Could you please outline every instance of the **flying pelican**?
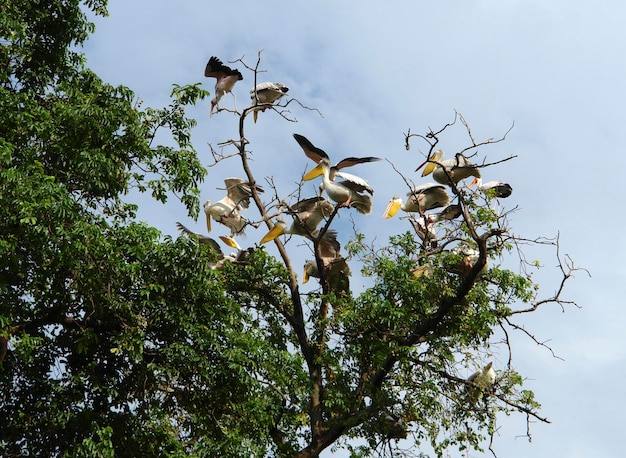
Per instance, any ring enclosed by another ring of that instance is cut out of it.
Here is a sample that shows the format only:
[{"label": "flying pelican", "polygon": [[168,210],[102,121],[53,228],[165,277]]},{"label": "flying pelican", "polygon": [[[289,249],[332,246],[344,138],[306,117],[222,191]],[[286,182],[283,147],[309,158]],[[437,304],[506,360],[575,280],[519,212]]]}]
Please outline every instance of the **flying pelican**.
[{"label": "flying pelican", "polygon": [[496,379],[496,375],[493,369],[493,362],[489,362],[485,367],[473,373],[466,381],[471,382],[475,386],[466,386],[472,403],[476,402],[480,398],[481,398],[484,392],[491,389],[494,384]]},{"label": "flying pelican", "polygon": [[323,186],[330,198],[337,203],[342,205],[356,208],[361,214],[368,214],[371,212],[372,204],[371,198],[363,193],[368,191],[369,185],[353,181],[347,178],[343,181],[338,182],[334,181],[330,178],[330,173],[331,167],[329,159],[325,158],[320,161],[318,165],[302,177],[303,181],[308,181],[317,177],[323,174]]},{"label": "flying pelican", "polygon": [[[342,160],[335,165],[330,167],[329,174],[331,180],[335,180],[335,176],[338,176],[347,180],[358,183],[366,187],[366,191],[373,195],[373,189],[369,187],[366,181],[354,175],[343,172],[339,172],[340,169],[364,163],[382,160],[376,157],[349,157]],[[299,134],[293,134],[295,139],[304,151],[305,155],[318,164],[324,159],[328,160],[330,165],[330,159],[327,153],[321,149],[316,147],[305,137]]]},{"label": "flying pelican", "polygon": [[231,93],[234,99],[235,109],[236,111],[236,99],[235,95],[232,91],[234,84],[238,81],[243,79],[242,75],[237,69],[233,69],[223,64],[221,60],[214,56],[212,56],[209,60],[205,68],[204,75],[206,77],[212,77],[216,78],[215,91],[215,96],[211,101],[211,106],[210,115],[212,116],[213,112],[223,95],[227,93]]},{"label": "flying pelican", "polygon": [[[302,200],[291,206],[289,210],[293,217],[293,223],[289,228],[282,219],[278,219],[274,227],[261,239],[260,244],[263,244],[272,240],[282,234],[293,234],[303,236],[312,240],[318,239],[320,229],[316,228],[320,223],[330,216],[334,209],[332,204],[322,197],[314,197]],[[337,235],[336,231],[327,230],[324,234],[319,242],[320,252],[321,257],[325,259],[335,259],[339,254],[340,246],[336,239]]]},{"label": "flying pelican", "polygon": [[218,236],[222,241],[230,247],[238,249],[238,253],[232,253],[229,255],[225,255],[222,251],[218,243],[213,239],[203,234],[194,232],[189,229],[180,222],[175,222],[178,230],[197,240],[199,244],[208,246],[211,250],[215,252],[217,256],[217,261],[208,263],[211,270],[221,270],[225,262],[240,262],[243,258],[242,253],[246,253],[232,237]]},{"label": "flying pelican", "polygon": [[445,189],[445,186],[433,183],[425,183],[415,188],[406,195],[410,197],[405,204],[401,197],[396,196],[391,199],[383,215],[384,218],[390,218],[396,214],[399,209],[409,212],[418,212],[423,215],[425,211],[440,207],[443,207],[449,204],[450,198]]},{"label": "flying pelican", "polygon": [[[256,85],[250,92],[250,98],[251,96],[253,106],[272,104],[285,95],[290,90],[287,86],[281,83],[271,82],[264,82]],[[267,105],[254,110],[253,117],[255,124],[257,121],[258,111],[266,111]]]},{"label": "flying pelican", "polygon": [[512,193],[512,186],[507,183],[499,181],[491,181],[484,183],[482,182],[482,178],[477,177],[470,183],[469,187],[476,185],[479,190],[489,195],[499,198],[504,198],[509,197]]},{"label": "flying pelican", "polygon": [[210,248],[218,253],[222,253],[219,245],[214,239],[203,234],[197,233],[189,229],[180,222],[176,222],[176,226],[178,230],[197,240],[199,244],[204,245],[208,245]]},{"label": "flying pelican", "polygon": [[230,177],[224,180],[226,187],[227,195],[219,201],[214,203],[207,201],[203,205],[206,216],[207,231],[211,232],[211,216],[216,221],[225,225],[230,228],[232,235],[243,233],[247,220],[241,215],[239,210],[247,209],[254,189],[258,193],[264,192],[263,188],[258,185],[252,185],[243,179]]},{"label": "flying pelican", "polygon": [[469,176],[480,177],[480,172],[477,166],[473,164],[461,154],[458,154],[452,159],[443,160],[444,152],[441,150],[436,150],[430,158],[419,166],[416,171],[425,166],[422,175],[423,177],[432,173],[435,181],[442,184],[447,185],[451,181],[455,184]]}]

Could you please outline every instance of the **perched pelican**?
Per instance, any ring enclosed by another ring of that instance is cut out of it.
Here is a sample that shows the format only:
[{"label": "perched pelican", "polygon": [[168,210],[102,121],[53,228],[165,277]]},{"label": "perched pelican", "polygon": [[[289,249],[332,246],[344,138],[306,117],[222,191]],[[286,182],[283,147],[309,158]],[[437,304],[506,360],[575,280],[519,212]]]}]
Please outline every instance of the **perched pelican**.
[{"label": "perched pelican", "polygon": [[383,215],[384,218],[390,218],[396,214],[399,209],[409,212],[418,212],[421,214],[428,210],[449,205],[450,198],[446,191],[445,186],[433,183],[426,183],[415,188],[406,195],[410,197],[405,204],[401,197],[396,196],[391,199]]},{"label": "perched pelican", "polygon": [[235,95],[232,91],[234,84],[238,81],[243,79],[242,75],[237,69],[233,69],[223,64],[221,60],[214,56],[212,56],[209,60],[205,68],[204,75],[206,77],[212,77],[216,78],[215,91],[215,96],[211,101],[211,107],[210,114],[212,115],[215,108],[224,94],[231,93],[234,99],[235,109],[236,111],[236,99]]},{"label": "perched pelican", "polygon": [[397,440],[406,438],[408,433],[407,434],[406,426],[402,417],[396,414],[387,414],[384,418],[386,437],[389,439],[395,439]]},{"label": "perched pelican", "polygon": [[[466,245],[461,245],[452,249],[452,253],[461,255],[462,259],[454,266],[457,271],[463,274],[468,274],[478,260],[480,255],[479,251]],[[482,274],[488,269],[489,265],[489,259],[487,258],[485,264],[480,272]]]},{"label": "perched pelican", "polygon": [[[332,204],[322,197],[315,197],[304,199],[289,207],[290,212],[293,217],[293,223],[289,228],[282,219],[278,220],[272,229],[261,239],[260,244],[263,244],[272,240],[282,234],[293,234],[303,236],[313,240],[317,239],[319,232],[318,226],[321,221],[330,216],[334,209]],[[325,259],[335,259],[339,254],[340,245],[336,239],[337,235],[336,231],[327,230],[324,234],[319,242],[320,252],[321,257]]]},{"label": "perched pelican", "polygon": [[[358,183],[364,186],[366,191],[373,195],[373,190],[367,183],[367,182],[359,177],[343,172],[339,172],[340,169],[363,163],[371,162],[380,160],[380,158],[374,157],[349,157],[342,160],[335,165],[330,167],[329,172],[330,179],[333,180],[338,176],[347,180]],[[321,149],[316,147],[305,137],[299,134],[293,134],[295,139],[304,151],[305,155],[318,164],[324,159],[327,159],[330,165],[330,159],[327,153]]]},{"label": "perched pelican", "polygon": [[[324,267],[325,273],[327,278],[330,290],[336,293],[348,294],[349,290],[349,276],[351,272],[346,260],[341,255],[327,263]],[[308,282],[310,277],[320,278],[320,275],[316,261],[312,260],[305,261],[302,283],[305,284]]]},{"label": "perched pelican", "polygon": [[416,171],[425,166],[422,176],[426,176],[432,173],[435,181],[442,184],[447,185],[451,181],[455,184],[469,176],[480,177],[480,170],[466,158],[462,154],[458,154],[452,159],[443,160],[444,154],[443,150],[438,150],[433,153],[430,159],[421,164]]},{"label": "perched pelican", "polygon": [[469,187],[476,185],[479,190],[489,195],[499,198],[504,198],[509,197],[512,193],[512,186],[507,183],[499,181],[490,181],[482,184],[482,178],[477,177],[470,183]]},{"label": "perched pelican", "polygon": [[462,213],[462,207],[457,204],[450,204],[437,214],[438,218],[438,221],[445,220],[450,220],[458,218]]},{"label": "perched pelican", "polygon": [[[242,179],[233,177],[224,179],[226,187],[227,195],[219,201],[214,203],[207,201],[204,204],[204,209],[206,216],[207,231],[211,232],[211,216],[216,221],[225,225],[230,228],[232,235],[243,233],[247,220],[239,212],[240,209],[247,209],[253,192],[253,186],[248,182]],[[259,193],[264,192],[263,188],[258,185],[254,185],[254,190]]]},{"label": "perched pelican", "polygon": [[492,366],[494,362],[489,362],[485,367],[473,373],[466,381],[471,382],[475,386],[466,386],[467,389],[470,396],[469,400],[473,403],[482,397],[483,393],[491,389],[495,382],[496,376]]},{"label": "perched pelican", "polygon": [[329,159],[325,158],[320,161],[318,165],[306,174],[302,179],[306,181],[313,179],[320,175],[323,175],[323,187],[330,198],[337,203],[346,206],[350,206],[356,208],[360,213],[367,214],[371,213],[372,202],[370,197],[362,193],[367,191],[368,186],[348,179],[338,182],[333,181],[330,177],[330,172],[331,168]]},{"label": "perched pelican", "polygon": [[[256,85],[250,92],[250,98],[251,96],[253,106],[272,104],[285,95],[290,90],[287,86],[281,83],[271,82],[264,82]],[[253,117],[255,124],[258,116],[258,111],[266,111],[267,105],[254,110]]]}]

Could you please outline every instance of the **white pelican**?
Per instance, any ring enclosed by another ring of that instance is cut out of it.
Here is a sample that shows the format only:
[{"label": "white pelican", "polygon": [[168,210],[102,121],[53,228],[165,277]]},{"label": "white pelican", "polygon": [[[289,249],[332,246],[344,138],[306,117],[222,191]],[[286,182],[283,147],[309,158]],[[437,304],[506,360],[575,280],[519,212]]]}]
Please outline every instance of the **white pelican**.
[{"label": "white pelican", "polygon": [[208,263],[211,270],[221,270],[225,262],[240,262],[243,258],[243,254],[247,254],[247,251],[243,251],[236,241],[232,237],[220,236],[219,237],[223,242],[229,246],[238,250],[238,252],[225,255],[222,251],[218,243],[213,239],[203,234],[194,232],[189,229],[180,222],[175,222],[178,230],[197,240],[199,244],[208,246],[217,256],[217,261]]},{"label": "white pelican", "polygon": [[[345,259],[341,255],[324,265],[325,274],[331,291],[338,293],[349,293],[349,278],[351,271]],[[312,260],[305,261],[302,283],[305,284],[308,282],[310,277],[320,278],[320,276],[316,261]]]},{"label": "white pelican", "polygon": [[[256,85],[250,92],[250,98],[251,96],[253,106],[272,104],[285,95],[290,90],[287,86],[281,83],[271,82],[264,82]],[[263,106],[254,110],[253,117],[255,124],[257,121],[258,111],[264,111],[268,106]]]},{"label": "white pelican", "polygon": [[180,222],[176,222],[176,226],[178,230],[197,240],[199,244],[204,245],[208,245],[210,248],[218,253],[222,253],[219,245],[214,239],[202,234],[194,232],[189,229]]},{"label": "white pelican", "polygon": [[482,179],[483,178],[477,177],[470,183],[469,187],[476,185],[479,190],[489,195],[499,198],[504,198],[509,197],[512,193],[512,186],[507,183],[499,181],[490,181],[483,184]]},{"label": "white pelican", "polygon": [[[248,208],[253,189],[251,184],[243,179],[230,177],[224,180],[226,187],[227,195],[219,201],[214,203],[207,201],[203,205],[206,216],[207,231],[211,232],[211,216],[216,221],[229,227],[232,235],[243,233],[247,220],[241,215],[239,210]],[[254,185],[254,190],[259,193],[265,191],[258,185]]]},{"label": "white pelican", "polygon": [[426,176],[432,173],[435,181],[442,184],[447,185],[451,181],[456,184],[460,181],[470,176],[480,177],[480,173],[479,169],[461,154],[456,154],[453,159],[443,160],[444,152],[441,150],[436,150],[430,158],[419,166],[416,171],[425,166],[422,176]]},{"label": "white pelican", "polygon": [[[381,160],[380,158],[374,157],[349,157],[342,160],[335,165],[330,167],[329,172],[330,179],[333,180],[338,176],[352,182],[358,183],[364,187],[366,191],[373,195],[373,189],[368,185],[366,181],[361,178],[354,175],[343,172],[339,172],[340,169],[352,166],[359,164]],[[324,159],[327,159],[330,165],[330,159],[327,153],[321,149],[316,147],[305,137],[299,134],[293,134],[295,139],[304,151],[305,155],[318,164]]]},{"label": "white pelican", "polygon": [[[452,253],[461,255],[462,259],[454,266],[457,271],[463,274],[469,273],[475,264],[478,260],[480,255],[479,251],[466,245],[460,245],[452,249]],[[484,273],[489,267],[489,259],[487,258],[485,264],[479,273]]]},{"label": "white pelican", "polygon": [[445,186],[433,183],[426,183],[418,186],[408,193],[409,198],[406,203],[400,197],[396,196],[391,199],[383,215],[384,218],[390,218],[396,214],[399,209],[409,212],[417,212],[421,214],[428,210],[449,205],[450,198],[446,191]]},{"label": "white pelican", "polygon": [[352,181],[347,177],[344,181],[336,182],[330,178],[330,172],[331,168],[329,159],[325,158],[320,161],[318,165],[302,177],[303,181],[307,181],[323,175],[323,187],[330,198],[337,203],[346,206],[353,207],[361,213],[368,214],[371,212],[372,202],[370,197],[361,193],[368,191],[369,186],[360,182]]},{"label": "white pelican", "polygon": [[216,78],[215,91],[215,96],[211,101],[211,107],[210,114],[212,115],[215,108],[224,94],[231,93],[234,99],[235,109],[236,111],[236,99],[235,95],[232,91],[234,84],[238,81],[243,79],[242,75],[237,69],[233,69],[223,64],[221,60],[214,56],[212,56],[209,60],[205,68],[204,75],[206,77],[212,77]]},{"label": "white pelican", "polygon": [[470,395],[470,401],[475,402],[480,398],[481,398],[484,392],[491,389],[494,384],[496,379],[496,375],[493,369],[493,362],[489,362],[485,367],[475,372],[466,380],[472,382],[474,386],[466,386]]},{"label": "white pelican", "polygon": [[[318,225],[333,212],[334,208],[332,204],[322,197],[315,197],[304,199],[288,208],[293,217],[293,223],[289,228],[281,218],[277,220],[273,228],[261,239],[260,244],[268,242],[283,234],[292,234],[299,235],[314,240],[318,238],[319,232]],[[324,234],[319,242],[320,252],[321,257],[325,259],[334,259],[339,255],[340,245],[336,239],[337,235],[336,231],[327,230]]]}]

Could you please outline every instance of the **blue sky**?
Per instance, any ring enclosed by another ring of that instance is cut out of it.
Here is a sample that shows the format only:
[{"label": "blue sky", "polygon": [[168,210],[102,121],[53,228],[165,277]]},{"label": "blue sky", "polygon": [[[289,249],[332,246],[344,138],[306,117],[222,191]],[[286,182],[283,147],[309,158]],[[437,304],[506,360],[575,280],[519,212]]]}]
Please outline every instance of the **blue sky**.
[{"label": "blue sky", "polygon": [[[619,188],[624,167],[626,80],[626,9],[619,1],[575,1],[495,0],[428,2],[401,1],[391,2],[311,2],[245,1],[223,2],[143,0],[110,1],[110,18],[96,19],[96,32],[85,46],[89,66],[108,83],[130,86],[147,106],[165,106],[172,84],[201,83],[213,93],[214,80],[203,78],[204,65],[212,54],[228,62],[242,57],[254,66],[258,51],[263,50],[261,68],[268,70],[258,80],[283,82],[290,87],[289,95],[322,112],[324,116],[290,105],[296,123],[285,122],[274,113],[260,113],[258,123],[246,126],[257,180],[274,175],[280,194],[292,191],[304,168],[312,166],[291,136],[295,132],[303,134],[337,160],[350,155],[386,157],[407,176],[419,182],[415,170],[428,146],[414,138],[410,152],[404,148],[403,132],[423,133],[453,120],[456,109],[467,119],[477,140],[501,136],[515,123],[505,142],[479,149],[481,156],[493,161],[515,154],[517,158],[484,172],[485,179],[502,179],[512,184],[515,192],[506,202],[506,208],[520,207],[510,218],[514,232],[527,238],[560,236],[561,254],[569,254],[576,264],[589,270],[591,277],[580,271],[566,289],[564,299],[574,300],[583,308],[548,306],[525,316],[522,323],[562,359],[519,335],[514,350],[514,367],[526,376],[552,425],[531,424],[532,444],[522,437],[527,429],[523,415],[501,420],[495,450],[503,457],[552,456],[622,456],[621,430],[626,421],[626,406],[621,393],[626,371],[624,284],[624,212],[619,210]],[[387,162],[360,166],[352,171],[366,178],[376,190],[372,215],[364,216],[346,212],[339,223],[342,244],[348,241],[352,220],[363,232],[383,243],[391,233],[409,229],[407,222],[382,220],[381,215],[391,195],[405,193],[404,186]],[[199,122],[193,140],[205,165],[212,163],[208,145],[236,137],[237,118],[223,111],[209,119],[209,101],[190,112]],[[203,221],[190,222],[182,205],[174,200],[163,206],[143,197],[139,217],[167,234],[176,235],[175,220],[202,231]],[[201,199],[220,199],[225,176],[243,176],[236,159],[210,168]],[[543,297],[552,295],[561,280],[553,249],[530,250],[546,266],[537,274]],[[450,154],[467,145],[467,135],[459,125],[441,138],[440,146]],[[246,106],[253,78],[238,65],[245,78],[234,86],[239,109]],[[250,232],[242,244],[255,244],[265,232]],[[232,96],[226,95],[220,104],[232,108]],[[505,357],[495,362],[503,369]],[[304,250],[292,241],[292,250]]]}]

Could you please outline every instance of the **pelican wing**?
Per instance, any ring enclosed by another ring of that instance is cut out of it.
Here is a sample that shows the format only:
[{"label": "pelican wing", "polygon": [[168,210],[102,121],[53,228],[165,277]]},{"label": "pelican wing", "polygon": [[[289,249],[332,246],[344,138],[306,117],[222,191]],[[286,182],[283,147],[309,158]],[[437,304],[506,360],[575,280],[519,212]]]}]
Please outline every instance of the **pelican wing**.
[{"label": "pelican wing", "polygon": [[300,221],[308,227],[311,231],[315,229],[320,222],[331,215],[335,207],[326,199],[320,196],[314,197],[302,200],[290,207],[290,210],[297,213],[297,216],[293,215],[295,220],[296,216]]},{"label": "pelican wing", "polygon": [[184,233],[191,237],[196,238],[199,244],[206,245],[218,253],[222,253],[219,244],[213,239],[205,235],[198,233],[192,231],[185,226],[181,222],[176,222],[177,229],[183,233]]},{"label": "pelican wing", "polygon": [[233,69],[223,64],[221,60],[214,56],[209,59],[204,72],[205,77],[214,77],[219,80],[225,77],[230,76],[237,76],[238,81],[243,79],[242,75],[237,69]]},{"label": "pelican wing", "polygon": [[373,195],[375,191],[369,185],[366,180],[362,178],[355,175],[344,172],[336,172],[336,176],[345,179],[341,183],[345,185],[351,189],[357,192],[367,192]]},{"label": "pelican wing", "polygon": [[337,170],[343,168],[365,163],[377,161],[380,161],[381,159],[377,157],[349,157],[342,160],[333,167]]},{"label": "pelican wing", "polygon": [[[249,202],[253,192],[253,185],[246,181],[240,178],[231,178],[233,177],[224,179],[228,196],[233,202],[237,206],[243,209],[247,209],[249,206]],[[258,193],[264,192],[263,188],[255,183],[254,188]]]},{"label": "pelican wing", "polygon": [[298,134],[293,134],[295,139],[304,151],[305,155],[318,164],[322,159],[330,159],[327,153],[321,149],[314,146],[307,138],[302,135]]}]

